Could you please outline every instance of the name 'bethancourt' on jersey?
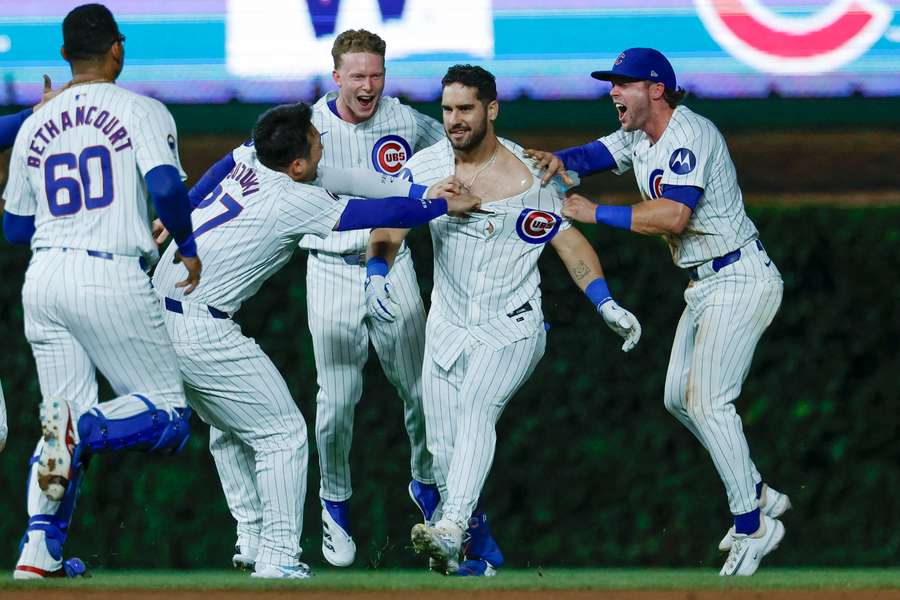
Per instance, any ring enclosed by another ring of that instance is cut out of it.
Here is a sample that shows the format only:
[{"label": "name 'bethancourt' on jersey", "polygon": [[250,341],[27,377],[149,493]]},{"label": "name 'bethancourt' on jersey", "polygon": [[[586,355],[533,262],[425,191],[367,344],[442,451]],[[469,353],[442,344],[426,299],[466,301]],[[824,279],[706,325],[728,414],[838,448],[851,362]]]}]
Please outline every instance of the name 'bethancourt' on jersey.
[{"label": "name 'bethancourt' on jersey", "polygon": [[102,110],[97,114],[98,108],[94,106],[80,106],[75,109],[74,122],[69,110],[63,110],[56,121],[52,118],[44,122],[36,131],[29,147],[31,154],[27,158],[27,166],[39,168],[41,164],[41,157],[45,154],[47,144],[63,132],[76,127],[85,126],[92,126],[106,135],[115,152],[119,152],[132,146],[132,141],[126,128],[120,124],[120,118],[113,116],[108,110]]}]

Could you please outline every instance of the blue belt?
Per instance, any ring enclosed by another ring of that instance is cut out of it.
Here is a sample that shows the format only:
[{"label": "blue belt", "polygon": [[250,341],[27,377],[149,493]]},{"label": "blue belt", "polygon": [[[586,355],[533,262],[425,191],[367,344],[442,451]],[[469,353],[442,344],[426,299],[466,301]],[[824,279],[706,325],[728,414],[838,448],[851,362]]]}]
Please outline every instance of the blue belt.
[{"label": "blue belt", "polygon": [[[44,250],[57,249],[65,252],[72,251],[74,252],[83,251],[89,256],[106,260],[113,260],[116,254],[108,252],[89,249],[85,250],[67,247],[42,247],[35,249],[36,252]],[[146,271],[147,265],[144,257],[138,257],[139,264],[142,269]]]},{"label": "blue belt", "polygon": [[311,249],[308,253],[313,256],[318,257],[320,253],[340,258],[345,263],[352,266],[366,266],[366,253],[347,254],[343,254],[327,252]]},{"label": "blue belt", "polygon": [[[164,303],[166,309],[171,312],[182,314],[184,313],[183,302],[165,296]],[[207,310],[213,318],[220,319],[229,319],[230,317],[227,313],[208,305],[206,305]]]},{"label": "blue belt", "polygon": [[[723,268],[740,260],[741,256],[741,250],[737,249],[722,256],[712,259],[712,270],[716,273]],[[698,267],[694,266],[687,270],[689,276],[692,281],[699,281]],[[762,252],[763,248],[761,240],[756,240],[755,243],[758,249]]]}]

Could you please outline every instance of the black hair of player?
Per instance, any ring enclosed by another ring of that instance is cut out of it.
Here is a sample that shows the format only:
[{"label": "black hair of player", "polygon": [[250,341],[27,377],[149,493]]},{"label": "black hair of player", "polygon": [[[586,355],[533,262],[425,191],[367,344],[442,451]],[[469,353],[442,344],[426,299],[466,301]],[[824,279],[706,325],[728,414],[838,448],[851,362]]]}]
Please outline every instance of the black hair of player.
[{"label": "black hair of player", "polygon": [[674,109],[683,101],[687,94],[686,89],[679,87],[675,90],[665,89],[664,98],[669,107]]},{"label": "black hair of player", "polygon": [[124,41],[125,37],[120,33],[117,23],[108,8],[101,4],[85,4],[75,8],[67,14],[63,21],[63,46],[70,61],[96,60],[107,53],[113,44]]},{"label": "black hair of player", "polygon": [[259,117],[253,129],[252,136],[258,159],[265,166],[274,170],[283,170],[297,159],[309,159],[311,147],[310,133],[312,129],[310,105],[300,102],[295,104],[281,105],[268,110]]},{"label": "black hair of player", "polygon": [[442,88],[455,83],[458,83],[466,87],[471,87],[477,89],[476,98],[485,105],[497,99],[497,94],[496,81],[493,74],[481,67],[468,64],[458,64],[450,67],[445,75],[442,79]]}]

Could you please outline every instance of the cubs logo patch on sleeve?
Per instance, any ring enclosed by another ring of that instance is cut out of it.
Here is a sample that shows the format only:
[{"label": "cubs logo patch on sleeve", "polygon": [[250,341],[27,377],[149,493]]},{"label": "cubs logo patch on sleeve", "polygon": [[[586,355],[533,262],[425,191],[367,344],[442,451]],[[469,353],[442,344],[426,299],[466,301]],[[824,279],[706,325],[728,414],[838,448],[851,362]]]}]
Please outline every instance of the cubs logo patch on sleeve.
[{"label": "cubs logo patch on sleeve", "polygon": [[373,146],[372,155],[372,163],[376,171],[389,175],[395,175],[399,173],[412,153],[410,144],[402,137],[397,135],[388,135],[377,140]]},{"label": "cubs logo patch on sleeve", "polygon": [[693,171],[696,166],[697,161],[695,156],[692,151],[686,148],[677,148],[672,154],[668,163],[670,170],[679,175],[685,175]]},{"label": "cubs logo patch on sleeve", "polygon": [[560,216],[552,212],[525,208],[522,210],[516,222],[516,232],[523,241],[533,244],[541,244],[550,241],[559,229],[562,219]]},{"label": "cubs logo patch on sleeve", "polygon": [[661,169],[655,169],[650,173],[649,180],[649,194],[652,199],[659,199],[662,195],[662,177],[665,172]]}]

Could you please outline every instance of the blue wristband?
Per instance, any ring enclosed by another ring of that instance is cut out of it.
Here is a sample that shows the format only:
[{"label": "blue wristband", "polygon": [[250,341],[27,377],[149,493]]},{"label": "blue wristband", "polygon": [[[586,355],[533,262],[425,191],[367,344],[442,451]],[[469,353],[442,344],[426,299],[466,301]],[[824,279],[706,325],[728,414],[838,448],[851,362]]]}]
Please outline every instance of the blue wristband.
[{"label": "blue wristband", "polygon": [[366,271],[367,277],[378,276],[386,277],[389,271],[389,266],[386,260],[381,257],[372,257],[367,260],[366,265]]},{"label": "blue wristband", "polygon": [[584,291],[585,294],[595,307],[599,309],[605,303],[612,300],[612,298],[605,278],[598,277],[589,284]]},{"label": "blue wristband", "polygon": [[627,230],[631,230],[632,216],[632,206],[611,206],[599,205],[595,211],[595,218],[597,223],[604,223],[613,227]]}]

